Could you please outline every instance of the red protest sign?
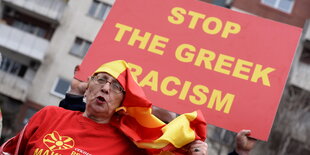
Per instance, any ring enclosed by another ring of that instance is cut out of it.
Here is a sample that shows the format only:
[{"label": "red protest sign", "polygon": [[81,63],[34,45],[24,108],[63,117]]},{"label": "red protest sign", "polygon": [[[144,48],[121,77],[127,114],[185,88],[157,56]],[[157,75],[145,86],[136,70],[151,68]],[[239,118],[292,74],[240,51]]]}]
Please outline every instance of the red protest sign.
[{"label": "red protest sign", "polygon": [[134,74],[138,81],[145,91],[148,98],[157,106],[179,113],[191,112],[197,109],[202,109],[208,123],[237,132],[242,129],[252,129],[252,137],[267,141],[269,135],[294,54],[295,49],[302,29],[261,18],[239,13],[223,8],[197,1],[161,0],[120,0],[115,3],[109,15],[81,65],[81,69],[75,77],[84,80],[98,67],[102,64],[114,60],[123,59],[130,63]]}]

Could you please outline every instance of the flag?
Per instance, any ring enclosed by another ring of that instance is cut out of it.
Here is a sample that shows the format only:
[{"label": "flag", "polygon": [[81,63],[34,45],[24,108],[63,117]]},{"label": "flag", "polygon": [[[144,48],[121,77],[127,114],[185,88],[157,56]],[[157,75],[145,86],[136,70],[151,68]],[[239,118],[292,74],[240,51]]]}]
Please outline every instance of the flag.
[{"label": "flag", "polygon": [[125,91],[125,97],[120,107],[115,110],[118,111],[122,111],[122,115],[117,122],[117,127],[127,136],[140,148],[146,149],[149,153],[156,154],[169,152],[175,154],[186,151],[182,147],[196,140],[200,140],[204,141],[206,138],[206,124],[203,115],[199,110],[191,113],[182,114],[171,122],[166,124],[152,114],[152,104],[146,97],[143,90],[134,79],[131,73],[129,65],[123,60],[117,60],[101,65],[94,73],[106,72],[119,81]]}]

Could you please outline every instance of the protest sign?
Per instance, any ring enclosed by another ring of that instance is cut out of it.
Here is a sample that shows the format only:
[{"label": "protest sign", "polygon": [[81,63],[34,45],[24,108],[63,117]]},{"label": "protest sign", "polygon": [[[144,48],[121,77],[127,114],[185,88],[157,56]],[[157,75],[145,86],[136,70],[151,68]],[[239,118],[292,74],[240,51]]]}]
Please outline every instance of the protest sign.
[{"label": "protest sign", "polygon": [[179,113],[191,112],[197,109],[201,109],[208,123],[237,132],[242,129],[251,129],[253,137],[263,140],[267,140],[269,135],[294,54],[302,29],[258,17],[235,12],[224,8],[193,0],[117,0],[81,65],[81,70],[76,74],[77,79],[85,80],[97,67],[106,62],[123,59],[130,63],[135,77],[145,91],[148,98],[155,105]]}]

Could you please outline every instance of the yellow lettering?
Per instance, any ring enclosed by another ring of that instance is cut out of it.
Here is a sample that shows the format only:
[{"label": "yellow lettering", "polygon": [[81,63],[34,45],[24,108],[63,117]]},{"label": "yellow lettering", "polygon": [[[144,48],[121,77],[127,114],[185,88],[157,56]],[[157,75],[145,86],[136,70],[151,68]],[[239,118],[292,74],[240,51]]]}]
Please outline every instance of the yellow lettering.
[{"label": "yellow lettering", "polygon": [[184,16],[182,16],[186,14],[186,10],[182,8],[178,7],[174,7],[171,11],[171,14],[174,16],[168,16],[168,21],[173,24],[182,24],[184,21]]},{"label": "yellow lettering", "polygon": [[275,71],[275,69],[270,67],[268,67],[264,69],[262,69],[262,65],[258,64],[256,64],[256,68],[255,66],[254,72],[251,79],[252,82],[257,82],[260,77],[262,80],[263,85],[268,86],[270,86],[270,81],[268,75],[270,73],[274,71]]},{"label": "yellow lettering", "polygon": [[114,40],[120,42],[123,37],[123,34],[124,36],[125,32],[129,31],[130,33],[132,31],[132,27],[127,26],[119,23],[116,23],[115,27],[120,29],[118,30],[120,31],[118,31],[116,36],[115,36]]},{"label": "yellow lettering", "polygon": [[71,155],[80,155],[80,153],[73,151],[72,150]]},{"label": "yellow lettering", "polygon": [[207,97],[205,93],[208,93],[209,91],[209,90],[206,86],[200,85],[196,85],[195,87],[194,85],[193,92],[193,93],[199,97],[199,99],[195,98],[197,97],[192,95],[189,96],[189,100],[194,104],[199,105],[205,104],[207,100]]},{"label": "yellow lettering", "polygon": [[222,100],[222,92],[219,90],[214,89],[211,95],[209,102],[207,106],[208,108],[212,109],[214,105],[214,103],[216,107],[215,108],[218,112],[219,110],[220,112],[225,105],[224,112],[225,113],[229,113],[234,99],[235,95],[229,93],[228,92]]},{"label": "yellow lettering", "polygon": [[136,81],[138,81],[138,76],[140,76],[141,75],[143,70],[142,67],[131,63],[128,63],[129,67],[130,65],[131,74],[135,80]]},{"label": "yellow lettering", "polygon": [[[166,46],[166,44],[162,43],[163,42],[167,43],[168,43],[169,39],[168,38],[156,35],[155,34],[150,45],[148,49],[148,51],[152,52],[159,55],[163,55],[164,51],[159,49],[156,48],[158,47],[165,48]],[[161,42],[159,41],[163,41]]]},{"label": "yellow lettering", "polygon": [[186,18],[190,18],[190,23],[189,21],[188,28],[190,29],[194,29],[198,26],[199,20],[204,20],[201,26],[203,31],[207,34],[216,35],[214,34],[219,34],[222,29],[221,37],[226,39],[231,34],[237,34],[241,31],[241,26],[238,24],[227,20],[224,27],[223,24],[224,23],[220,18],[214,17],[206,17],[206,15],[198,12],[192,11],[188,11],[188,12],[184,9],[179,7],[175,7],[171,9],[171,16],[168,16],[168,21],[173,24],[180,24],[184,23],[185,19]]},{"label": "yellow lettering", "polygon": [[229,70],[222,68],[223,66],[228,67],[230,68],[232,65],[233,64],[226,61],[232,61],[232,62],[236,59],[233,57],[229,56],[221,54],[220,54],[217,60],[214,70],[215,71],[225,74],[229,75],[230,74],[230,70]]},{"label": "yellow lettering", "polygon": [[[159,74],[156,70],[152,70],[144,77],[142,77],[142,81],[140,83],[141,87],[149,86],[152,91],[158,91],[158,86],[160,83],[160,92],[168,96],[174,96],[178,95],[178,99],[183,100],[187,100],[192,103],[196,105],[202,105],[208,102],[207,108],[214,109],[218,111],[222,111],[226,114],[230,112],[231,107],[234,100],[235,96],[234,94],[226,93],[223,97],[222,91],[215,89],[211,90],[207,87],[203,85],[199,84],[192,87],[192,82],[188,81],[184,81],[184,84],[178,77],[172,76],[168,76],[164,77],[162,81],[159,81]],[[137,78],[137,76],[141,76],[143,70],[141,66],[130,63],[129,65],[133,71],[133,77]],[[241,68],[246,66],[242,64],[249,64],[245,61],[239,61]],[[235,71],[239,73],[245,69],[238,69],[241,71]],[[209,94],[212,91],[210,98],[207,94]]]},{"label": "yellow lettering", "polygon": [[53,152],[54,151],[49,152],[49,150],[45,150],[44,152],[44,149],[42,149],[36,148],[33,155],[42,155],[42,151],[43,153],[43,155],[61,155],[61,154]]},{"label": "yellow lettering", "polygon": [[141,88],[142,87],[146,86],[150,86],[153,91],[157,91],[158,90],[157,85],[158,87],[158,72],[152,70],[152,71],[149,72],[143,79],[140,83]]},{"label": "yellow lettering", "polygon": [[138,29],[134,29],[134,30],[128,42],[128,45],[134,46],[134,45],[136,41],[140,41],[139,48],[141,49],[145,49],[146,46],[150,37],[151,37],[151,33],[147,32],[145,32],[144,36],[139,36],[140,30]]},{"label": "yellow lettering", "polygon": [[212,70],[211,60],[212,61],[214,60],[216,55],[215,54],[215,53],[209,50],[204,49],[200,49],[199,53],[195,61],[194,65],[196,66],[200,66],[203,61],[205,65],[206,70],[207,69]]},{"label": "yellow lettering", "polygon": [[42,154],[45,155],[49,155],[49,150],[44,150],[46,151]]},{"label": "yellow lettering", "polygon": [[246,68],[245,66],[247,66],[252,67],[253,65],[253,63],[245,60],[239,59],[238,59],[236,63],[235,68],[232,75],[233,76],[241,79],[248,80],[249,76],[244,74],[241,74],[241,72],[249,73],[250,72],[250,68]]},{"label": "yellow lettering", "polygon": [[[262,84],[266,86],[271,86],[270,82],[269,75],[272,72],[276,69],[269,67],[263,68],[263,66],[259,64],[255,64],[255,69],[254,67],[254,63],[246,60],[236,58],[228,55],[221,54],[220,53],[218,57],[215,52],[207,49],[201,48],[197,54],[195,46],[188,44],[182,44],[177,47],[175,54],[175,58],[181,62],[188,63],[194,63],[192,64],[199,67],[203,65],[205,66],[202,66],[206,69],[215,71],[223,74],[230,75],[237,78],[245,80],[250,80],[256,83],[260,79],[262,80]],[[182,96],[180,99],[184,98],[186,96]]]},{"label": "yellow lettering", "polygon": [[191,11],[190,12],[189,10],[188,15],[192,16],[190,23],[188,27],[191,29],[194,29],[197,23],[198,19],[204,19],[205,17],[206,16],[197,12]]},{"label": "yellow lettering", "polygon": [[43,149],[36,148],[34,152],[34,155],[41,155],[43,151]]},{"label": "yellow lettering", "polygon": [[[204,31],[205,32],[209,34],[213,34],[212,35],[219,33],[222,27],[222,21],[219,19],[215,17],[210,17],[204,20],[202,28]],[[210,26],[211,22],[214,22],[215,24],[214,28],[212,29],[210,29]]]},{"label": "yellow lettering", "polygon": [[236,34],[240,32],[241,28],[241,26],[239,24],[228,21],[226,23],[222,34],[221,37],[226,38],[228,38],[228,36],[231,32],[231,34]]},{"label": "yellow lettering", "polygon": [[173,96],[179,92],[175,89],[168,90],[168,88],[167,88],[169,83],[173,82],[176,85],[180,85],[181,83],[179,79],[173,76],[169,76],[165,78],[164,78],[161,84],[161,88],[160,86],[162,92],[166,95],[171,96]]},{"label": "yellow lettering", "polygon": [[[192,62],[193,59],[195,55],[193,53],[195,52],[196,48],[193,46],[189,44],[182,44],[178,46],[176,50],[175,55],[177,59],[178,60],[182,62]],[[185,52],[184,56],[182,56],[183,50],[184,52],[186,48],[188,52]]]},{"label": "yellow lettering", "polygon": [[185,100],[186,97],[188,92],[191,85],[191,82],[187,81],[186,80],[182,88],[181,92],[179,96],[179,99],[184,100]]}]

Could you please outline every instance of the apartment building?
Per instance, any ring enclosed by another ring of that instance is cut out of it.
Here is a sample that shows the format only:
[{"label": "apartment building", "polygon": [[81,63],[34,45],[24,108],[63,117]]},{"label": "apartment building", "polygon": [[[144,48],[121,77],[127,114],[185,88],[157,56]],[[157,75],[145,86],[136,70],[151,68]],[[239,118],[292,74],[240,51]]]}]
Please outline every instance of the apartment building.
[{"label": "apartment building", "polygon": [[110,10],[114,0],[13,0],[1,0],[0,5],[0,49],[3,59],[0,69],[0,103],[3,115],[3,125],[2,140],[15,134],[28,120],[34,113],[43,107],[49,105],[58,105],[59,101],[63,98],[70,85],[70,81],[73,76],[73,71],[76,65],[80,64],[82,60]]}]

